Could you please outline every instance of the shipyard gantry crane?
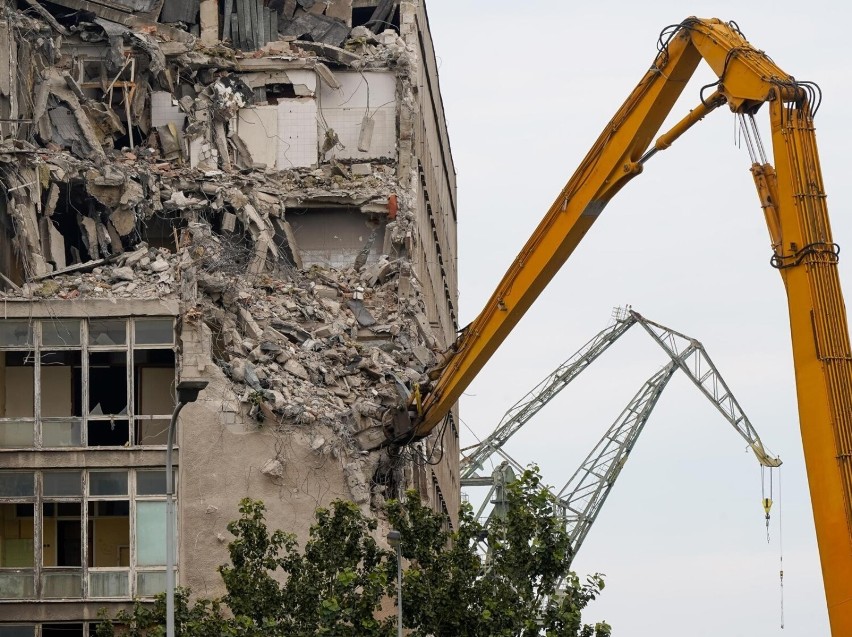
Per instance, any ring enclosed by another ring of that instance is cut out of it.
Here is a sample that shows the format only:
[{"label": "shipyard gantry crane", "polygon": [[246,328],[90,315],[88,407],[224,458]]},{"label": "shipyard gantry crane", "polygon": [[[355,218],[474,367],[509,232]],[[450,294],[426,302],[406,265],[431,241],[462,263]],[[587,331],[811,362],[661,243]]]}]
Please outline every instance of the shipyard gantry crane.
[{"label": "shipyard gantry crane", "polygon": [[[594,522],[666,385],[677,371],[681,370],[710,401],[750,447],[762,467],[779,467],[782,462],[767,451],[754,428],[710,358],[701,342],[646,318],[634,310],[614,312],[614,322],[595,336],[511,408],[491,435],[472,448],[472,452],[460,461],[462,486],[489,486],[490,490],[476,516],[482,517],[488,504],[495,504],[491,515],[500,515],[505,503],[504,486],[513,480],[516,470],[523,471],[523,467],[503,450],[503,446],[548,403],[594,362],[597,358],[635,325],[641,326],[670,358],[670,362],[646,381],[567,482],[554,496],[558,513],[563,520],[571,541],[573,560]],[[490,476],[480,476],[478,472],[495,455],[503,459]]]}]

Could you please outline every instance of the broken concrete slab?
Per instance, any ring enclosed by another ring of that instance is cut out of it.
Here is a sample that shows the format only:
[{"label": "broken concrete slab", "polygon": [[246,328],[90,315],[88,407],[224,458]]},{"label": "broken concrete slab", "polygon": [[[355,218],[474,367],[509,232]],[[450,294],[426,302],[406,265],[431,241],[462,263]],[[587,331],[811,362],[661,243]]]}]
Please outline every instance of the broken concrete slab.
[{"label": "broken concrete slab", "polygon": [[362,300],[354,299],[350,299],[347,304],[358,322],[363,327],[369,327],[376,324],[376,320],[365,306]]},{"label": "broken concrete slab", "polygon": [[186,24],[197,24],[200,4],[199,0],[165,0],[159,18],[160,21],[165,23],[182,22]]},{"label": "broken concrete slab", "polygon": [[291,46],[307,51],[341,64],[349,66],[356,63],[361,59],[359,55],[350,52],[336,46],[321,42],[308,41],[302,40],[296,40],[291,42]]},{"label": "broken concrete slab", "polygon": [[313,42],[339,47],[348,36],[349,28],[347,24],[339,20],[322,15],[316,15],[305,11],[298,8],[293,18],[280,20],[278,26],[279,34],[294,37],[299,40],[309,40]]}]

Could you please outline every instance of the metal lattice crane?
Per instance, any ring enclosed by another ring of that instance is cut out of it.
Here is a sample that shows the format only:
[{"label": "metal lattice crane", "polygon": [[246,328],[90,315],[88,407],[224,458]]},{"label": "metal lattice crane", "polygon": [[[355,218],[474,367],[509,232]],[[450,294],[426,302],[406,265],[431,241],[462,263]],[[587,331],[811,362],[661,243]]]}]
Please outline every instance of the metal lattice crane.
[{"label": "metal lattice crane", "polygon": [[[568,481],[554,496],[570,537],[573,555],[577,553],[613,486],[663,390],[677,370],[683,371],[746,441],[763,467],[778,467],[782,461],[769,453],[700,342],[645,318],[635,311],[629,310],[615,313],[615,323],[599,333],[509,410],[493,433],[478,445],[473,453],[462,461],[462,486],[490,486],[491,490],[477,515],[481,517],[489,503],[495,504],[491,515],[500,515],[505,505],[505,485],[514,479],[515,471],[524,469],[502,449],[506,441],[634,324],[640,324],[671,358],[670,362],[647,380]],[[476,475],[476,470],[494,454],[504,459],[489,478]]]}]

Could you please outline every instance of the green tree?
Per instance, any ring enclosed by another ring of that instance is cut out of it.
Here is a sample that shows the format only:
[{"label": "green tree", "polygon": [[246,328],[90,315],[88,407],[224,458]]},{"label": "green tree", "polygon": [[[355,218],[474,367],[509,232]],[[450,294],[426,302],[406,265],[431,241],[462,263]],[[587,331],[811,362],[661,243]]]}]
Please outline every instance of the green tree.
[{"label": "green tree", "polygon": [[[388,505],[389,521],[401,532],[403,556],[408,562],[403,585],[403,621],[414,637],[531,637],[541,635],[573,637],[607,637],[610,633],[608,625],[584,626],[580,613],[603,589],[603,580],[596,574],[583,585],[567,568],[570,547],[565,530],[555,517],[551,499],[536,470],[529,470],[508,488],[508,514],[488,525],[489,561],[484,565],[476,546],[486,530],[473,518],[469,506],[462,511],[458,531],[448,532],[446,519],[424,506],[414,494]],[[219,568],[227,593],[222,599],[189,601],[189,590],[179,589],[176,596],[176,635],[182,637],[392,637],[396,634],[395,616],[377,618],[383,601],[396,595],[396,554],[381,548],[375,540],[376,520],[365,518],[354,503],[336,500],[329,508],[319,508],[302,552],[292,534],[267,529],[264,503],[245,498],[240,505],[240,518],[227,525],[234,538],[229,544],[229,563]],[[104,616],[97,637],[114,637],[116,622],[125,626],[129,637],[158,637],[164,633],[165,605],[162,594],[153,605],[136,603],[131,612],[121,612],[112,620]],[[564,590],[556,590],[561,577],[566,577]]]},{"label": "green tree", "polygon": [[[414,637],[531,637],[541,635],[584,637],[607,637],[611,631],[606,622],[591,626],[582,623],[581,614],[586,605],[597,597],[604,585],[601,575],[590,576],[582,586],[577,576],[569,571],[570,544],[567,532],[555,515],[553,497],[542,483],[538,469],[528,470],[507,488],[508,506],[504,517],[492,519],[486,530],[473,516],[469,505],[461,511],[458,531],[447,532],[444,520],[422,505],[416,493],[410,493],[404,502],[390,502],[388,506],[389,521],[400,531],[402,556],[410,562],[403,578],[403,622]],[[476,545],[487,536],[488,559],[483,563]]]}]

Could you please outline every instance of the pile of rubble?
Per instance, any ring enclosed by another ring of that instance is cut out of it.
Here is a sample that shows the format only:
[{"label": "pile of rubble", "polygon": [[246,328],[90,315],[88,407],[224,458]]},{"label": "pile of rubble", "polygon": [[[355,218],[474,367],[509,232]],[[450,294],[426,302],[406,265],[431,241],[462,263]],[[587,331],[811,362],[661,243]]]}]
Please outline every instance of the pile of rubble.
[{"label": "pile of rubble", "polygon": [[[0,213],[0,246],[15,255],[0,273],[0,299],[175,299],[181,302],[182,320],[205,324],[213,336],[213,358],[232,382],[244,415],[259,428],[316,427],[315,451],[334,454],[344,460],[354,501],[367,505],[382,489],[371,489],[369,475],[389,459],[385,452],[361,452],[380,441],[385,410],[404,401],[415,383],[426,385],[439,348],[424,312],[421,289],[410,263],[413,234],[412,168],[401,160],[396,140],[406,138],[406,120],[413,108],[412,55],[394,27],[386,29],[394,3],[380,2],[375,23],[352,28],[329,11],[337,2],[258,2],[271,22],[257,27],[257,50],[243,51],[229,43],[229,35],[244,28],[237,0],[213,39],[205,31],[204,1],[195,27],[186,20],[168,24],[90,3],[80,12],[71,0],[50,4],[27,0],[6,5],[0,23],[0,48],[18,68],[15,82],[0,82],[0,180],[6,198]],[[392,150],[376,151],[382,105],[369,103],[355,137],[344,142],[345,130],[328,125],[321,91],[341,92],[347,72],[358,83],[374,70],[391,71],[393,100]],[[328,259],[305,258],[294,221],[314,208],[357,217],[365,229],[357,248]],[[283,152],[284,128],[252,145],[241,128],[268,112],[289,114],[316,104],[319,127],[311,160],[287,166],[287,152],[302,142],[292,137]],[[277,22],[278,38],[267,26]],[[263,470],[275,475],[274,461]]]}]

